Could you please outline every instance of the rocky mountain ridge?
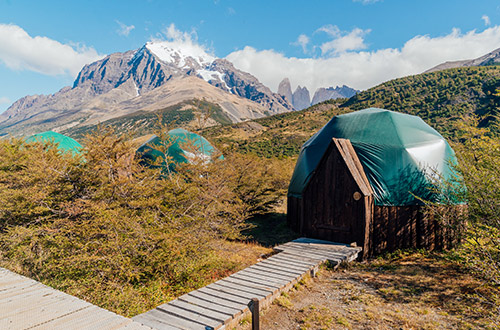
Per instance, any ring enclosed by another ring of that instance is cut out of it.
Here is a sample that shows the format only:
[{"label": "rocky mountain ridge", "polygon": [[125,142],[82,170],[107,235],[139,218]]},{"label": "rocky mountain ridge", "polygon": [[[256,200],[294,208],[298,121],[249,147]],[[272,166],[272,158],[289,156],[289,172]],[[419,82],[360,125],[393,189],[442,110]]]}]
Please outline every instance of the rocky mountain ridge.
[{"label": "rocky mountain ridge", "polygon": [[500,64],[500,48],[499,48],[487,54],[472,60],[446,61],[448,62],[440,64],[424,72],[426,73],[444,70],[447,69],[462,67],[481,66],[493,65]]},{"label": "rocky mountain ridge", "polygon": [[358,91],[345,85],[339,87],[317,88],[311,101],[309,90],[305,87],[297,86],[296,90],[292,93],[289,78],[284,78],[280,83],[278,89],[278,94],[291,103],[295,110],[301,110],[311,106],[330,99],[345,98],[350,98],[360,91]]},{"label": "rocky mountain ridge", "polygon": [[292,95],[292,105],[293,103],[295,109],[297,110],[301,110],[306,108],[310,106],[311,102],[310,101],[310,95],[308,90],[306,86],[302,87],[299,84],[296,89]]},{"label": "rocky mountain ridge", "polygon": [[[80,71],[72,87],[64,87],[55,94],[26,96],[18,100],[0,116],[0,135],[10,134],[21,135],[49,129],[58,131],[70,127],[90,125],[138,110],[156,110],[174,101],[179,102],[194,98],[207,99],[216,103],[222,108],[228,118],[235,122],[293,110],[291,103],[262,84],[252,75],[237,69],[229,61],[211,56],[197,46],[179,45],[172,42],[150,42],[137,50],[111,54],[103,59],[87,65]],[[174,88],[174,81],[185,89]]]},{"label": "rocky mountain ridge", "polygon": [[291,86],[290,82],[288,78],[284,78],[280,83],[278,87],[278,94],[284,97],[287,101],[293,105],[293,95],[291,90]]}]

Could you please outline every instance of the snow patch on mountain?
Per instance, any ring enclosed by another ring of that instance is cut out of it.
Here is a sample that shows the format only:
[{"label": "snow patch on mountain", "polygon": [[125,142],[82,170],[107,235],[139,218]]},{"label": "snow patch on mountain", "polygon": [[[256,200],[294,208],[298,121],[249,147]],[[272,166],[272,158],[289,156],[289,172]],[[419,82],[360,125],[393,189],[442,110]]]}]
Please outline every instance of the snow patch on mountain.
[{"label": "snow patch on mountain", "polygon": [[208,82],[212,81],[216,81],[220,80],[223,84],[225,88],[229,91],[234,94],[228,86],[224,79],[225,75],[225,74],[218,71],[211,70],[207,69],[198,69],[200,70],[196,70],[196,73],[203,79]]},{"label": "snow patch on mountain", "polygon": [[135,82],[134,80],[133,82],[136,93],[136,97],[139,96],[140,96],[139,89],[136,83]]},{"label": "snow patch on mountain", "polygon": [[198,76],[207,82],[220,82],[226,90],[234,94],[227,84],[224,78],[225,74],[224,73],[213,69],[213,63],[217,58],[207,53],[204,48],[191,42],[183,41],[157,41],[155,42],[148,42],[145,47],[158,58],[162,62],[173,65],[184,70],[193,70],[196,74]]},{"label": "snow patch on mountain", "polygon": [[200,67],[204,67],[210,65],[215,60],[214,56],[210,55],[200,46],[190,42],[174,41],[163,41],[161,42],[147,42],[146,47],[163,62],[173,64],[181,68],[188,68],[196,64]]}]

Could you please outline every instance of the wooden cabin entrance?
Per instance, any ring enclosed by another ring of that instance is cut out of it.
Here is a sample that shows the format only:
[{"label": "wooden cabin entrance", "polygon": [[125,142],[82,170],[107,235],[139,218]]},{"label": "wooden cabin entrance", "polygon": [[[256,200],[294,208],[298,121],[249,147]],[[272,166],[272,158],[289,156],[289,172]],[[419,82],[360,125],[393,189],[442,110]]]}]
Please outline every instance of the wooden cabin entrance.
[{"label": "wooden cabin entrance", "polygon": [[328,148],[303,193],[302,198],[288,197],[288,220],[291,227],[302,235],[348,244],[355,243],[363,248],[363,255],[367,255],[369,251],[369,236],[371,221],[373,214],[373,192],[359,160],[349,140],[333,138]]}]

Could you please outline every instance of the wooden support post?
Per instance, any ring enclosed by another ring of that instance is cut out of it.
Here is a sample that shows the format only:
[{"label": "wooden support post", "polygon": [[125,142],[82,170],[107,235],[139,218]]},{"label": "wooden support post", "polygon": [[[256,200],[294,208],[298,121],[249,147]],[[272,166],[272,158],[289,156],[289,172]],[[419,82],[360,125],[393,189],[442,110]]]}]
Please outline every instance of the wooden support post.
[{"label": "wooden support post", "polygon": [[317,266],[313,267],[310,271],[310,276],[314,278],[317,275],[319,268],[320,267]]},{"label": "wooden support post", "polygon": [[252,298],[252,299],[248,305],[249,308],[252,314],[252,330],[260,330],[259,313],[260,308],[259,307],[259,300],[256,298]]}]

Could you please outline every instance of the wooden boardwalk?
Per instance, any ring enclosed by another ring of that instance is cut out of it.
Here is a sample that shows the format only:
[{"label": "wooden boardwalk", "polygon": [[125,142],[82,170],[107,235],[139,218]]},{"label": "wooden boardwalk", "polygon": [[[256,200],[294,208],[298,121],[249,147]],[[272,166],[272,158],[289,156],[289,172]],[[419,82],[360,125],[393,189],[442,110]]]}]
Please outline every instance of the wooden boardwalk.
[{"label": "wooden boardwalk", "polygon": [[77,298],[46,286],[36,281],[14,273],[0,267],[0,329],[115,329],[119,330],[176,329],[227,329],[235,325],[243,318],[250,314],[248,304],[252,298],[257,298],[261,307],[265,308],[283,292],[287,291],[306,275],[315,275],[321,263],[330,262],[333,266],[356,259],[361,249],[324,241],[305,239],[300,239],[275,247],[278,253],[256,264],[214,283],[185,295],[145,313],[135,316],[132,320],[103,309]]},{"label": "wooden boardwalk", "polygon": [[87,329],[146,330],[152,328],[140,324],[129,319],[93,305],[87,302],[44,285],[36,281],[14,273],[0,267],[0,329]]},{"label": "wooden boardwalk", "polygon": [[140,315],[135,316],[133,320],[147,326],[157,329],[175,330],[182,329],[202,330],[215,329],[228,329],[235,325],[242,319],[250,314],[248,304],[252,298],[258,298],[261,308],[265,308],[283,292],[287,291],[305,276],[310,275],[314,276],[322,263],[329,262],[334,266],[356,259],[361,248],[323,241],[302,238],[276,247],[275,249],[278,253],[258,263],[221,280],[202,288],[184,295],[179,298]]}]

